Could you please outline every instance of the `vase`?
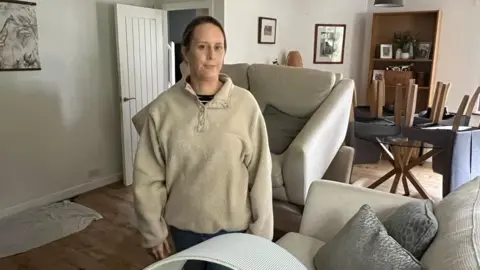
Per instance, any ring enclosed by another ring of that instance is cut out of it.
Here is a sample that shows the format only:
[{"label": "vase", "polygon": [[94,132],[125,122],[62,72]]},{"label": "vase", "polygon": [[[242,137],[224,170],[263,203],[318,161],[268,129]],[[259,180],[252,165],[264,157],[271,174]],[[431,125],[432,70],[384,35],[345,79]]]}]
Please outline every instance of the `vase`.
[{"label": "vase", "polygon": [[409,52],[402,52],[401,55],[401,59],[409,59],[410,57],[410,56]]},{"label": "vase", "polygon": [[303,60],[301,55],[299,51],[290,51],[287,56],[287,66],[298,67],[303,67]]},{"label": "vase", "polygon": [[396,51],[395,58],[396,59],[401,59],[402,51],[399,47]]},{"label": "vase", "polygon": [[412,43],[410,43],[409,48],[409,54],[410,58],[413,58],[414,56],[414,47]]},{"label": "vase", "polygon": [[425,73],[426,72],[417,72],[416,81],[416,83],[420,86],[426,86]]}]

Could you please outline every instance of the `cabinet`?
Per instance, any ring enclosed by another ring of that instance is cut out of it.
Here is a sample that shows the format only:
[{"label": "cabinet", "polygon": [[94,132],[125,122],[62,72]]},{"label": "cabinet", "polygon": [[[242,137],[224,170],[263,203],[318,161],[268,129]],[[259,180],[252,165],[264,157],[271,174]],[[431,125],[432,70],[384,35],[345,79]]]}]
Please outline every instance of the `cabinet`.
[{"label": "cabinet", "polygon": [[[397,83],[407,85],[409,79],[414,78],[419,86],[418,90],[417,103],[415,107],[416,112],[423,110],[430,106],[433,100],[436,82],[436,70],[440,29],[441,25],[442,14],[440,10],[428,11],[374,13],[372,20],[372,32],[370,46],[368,81],[367,88],[371,85],[374,75],[383,71],[385,83],[385,100],[386,104],[394,104],[395,88]],[[401,47],[394,41],[396,33],[407,33],[415,38],[415,44],[410,51],[409,59],[397,58],[396,51]]]}]

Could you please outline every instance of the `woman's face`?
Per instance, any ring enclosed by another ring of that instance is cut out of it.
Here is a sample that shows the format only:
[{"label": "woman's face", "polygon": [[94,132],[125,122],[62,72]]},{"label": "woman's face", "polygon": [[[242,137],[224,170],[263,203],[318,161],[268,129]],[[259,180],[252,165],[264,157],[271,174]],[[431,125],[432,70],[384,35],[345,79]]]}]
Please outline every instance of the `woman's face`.
[{"label": "woman's face", "polygon": [[188,50],[183,52],[186,59],[189,65],[191,75],[201,80],[218,80],[218,77],[223,65],[225,53],[224,42],[224,37],[222,31],[217,26],[207,23],[197,26],[193,33],[193,37]]}]

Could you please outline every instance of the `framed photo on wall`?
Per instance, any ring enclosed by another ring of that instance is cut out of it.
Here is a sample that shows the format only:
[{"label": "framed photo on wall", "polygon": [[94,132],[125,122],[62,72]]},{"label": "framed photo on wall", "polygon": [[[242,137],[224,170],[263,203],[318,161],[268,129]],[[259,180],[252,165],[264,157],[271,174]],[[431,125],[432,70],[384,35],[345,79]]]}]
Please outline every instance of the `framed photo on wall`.
[{"label": "framed photo on wall", "polygon": [[276,42],[277,19],[264,17],[259,17],[258,22],[258,43],[261,44],[275,44]]},{"label": "framed photo on wall", "polygon": [[23,1],[9,0],[0,0],[0,71],[16,71],[41,70],[41,64],[39,55],[38,40],[38,30],[36,12],[36,3]]},{"label": "framed photo on wall", "polygon": [[313,64],[343,64],[344,59],[344,55],[346,32],[346,24],[315,24],[314,49],[314,57]]}]

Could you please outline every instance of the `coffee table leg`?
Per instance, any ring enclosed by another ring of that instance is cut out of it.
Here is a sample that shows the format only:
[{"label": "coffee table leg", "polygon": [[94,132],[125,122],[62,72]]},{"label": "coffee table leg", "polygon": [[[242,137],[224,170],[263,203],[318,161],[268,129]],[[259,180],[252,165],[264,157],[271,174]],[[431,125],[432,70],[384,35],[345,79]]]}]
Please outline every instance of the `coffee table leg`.
[{"label": "coffee table leg", "polygon": [[417,166],[420,165],[428,159],[434,156],[442,151],[443,150],[436,149],[432,149],[432,150],[425,154],[424,154],[417,159],[414,159],[411,163],[410,161],[406,167],[405,166],[404,174],[409,181],[410,181],[415,188],[424,199],[429,199],[429,197],[425,190],[416,177],[412,174],[411,169],[412,169]]},{"label": "coffee table leg", "polygon": [[405,174],[415,188],[424,199],[430,199],[428,195],[423,187],[416,178],[410,171],[406,171]]},{"label": "coffee table leg", "polygon": [[401,146],[392,146],[392,149],[394,160],[396,172],[394,180],[391,187],[390,192],[391,193],[395,194],[397,190],[398,185],[402,176],[403,167],[403,159],[402,150],[403,150]]},{"label": "coffee table leg", "polygon": [[396,169],[394,168],[386,174],[380,178],[372,184],[368,186],[368,188],[373,189],[374,189],[385,182],[389,179],[396,174]]},{"label": "coffee table leg", "polygon": [[376,181],[370,185],[367,188],[374,189],[385,182],[393,176],[397,174],[398,174],[398,168],[396,164],[395,159],[391,152],[379,141],[378,140],[378,144],[382,152],[387,158],[394,168],[387,173]]},{"label": "coffee table leg", "polygon": [[402,182],[404,189],[404,193],[405,191],[404,195],[406,196],[410,196],[409,188],[408,185],[408,181],[405,175],[406,174],[403,174],[402,178]]}]

